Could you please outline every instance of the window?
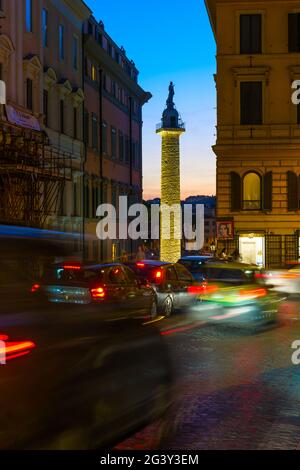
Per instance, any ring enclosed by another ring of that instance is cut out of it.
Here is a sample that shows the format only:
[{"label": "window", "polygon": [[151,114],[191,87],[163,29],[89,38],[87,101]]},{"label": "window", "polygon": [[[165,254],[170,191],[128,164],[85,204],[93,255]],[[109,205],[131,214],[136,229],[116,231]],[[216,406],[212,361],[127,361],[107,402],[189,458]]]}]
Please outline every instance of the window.
[{"label": "window", "polygon": [[64,60],[65,56],[64,49],[64,27],[63,25],[59,25],[59,58],[60,60]]},{"label": "window", "polygon": [[117,150],[116,133],[116,129],[113,127],[111,127],[111,156],[112,158],[116,158],[117,154]]},{"label": "window", "polygon": [[84,187],[84,203],[85,201],[84,207],[85,217],[89,218],[90,216],[90,190],[88,181],[86,181]]},{"label": "window", "polygon": [[95,65],[92,65],[91,74],[92,80],[95,81],[97,80],[97,73]]},{"label": "window", "polygon": [[89,114],[87,110],[85,110],[84,115],[84,140],[85,144],[89,145]]},{"label": "window", "polygon": [[89,20],[88,25],[88,34],[94,35],[93,34],[93,25]]},{"label": "window", "polygon": [[26,30],[27,32],[31,32],[33,31],[32,18],[32,0],[26,0]]},{"label": "window", "polygon": [[77,119],[77,110],[74,106],[73,111],[73,136],[76,141],[78,136],[77,133],[78,124]]},{"label": "window", "polygon": [[261,210],[261,177],[256,173],[252,172],[246,174],[243,180],[243,210]]},{"label": "window", "polygon": [[120,161],[124,161],[124,137],[122,132],[120,130],[119,133],[119,159]]},{"label": "window", "polygon": [[128,136],[126,136],[125,139],[125,162],[128,163],[129,163],[130,157],[130,140]]},{"label": "window", "polygon": [[31,79],[27,79],[26,84],[26,105],[29,110],[33,111],[33,82]]},{"label": "window", "polygon": [[262,53],[262,18],[260,14],[241,14],[240,17],[240,54],[258,54]]},{"label": "window", "polygon": [[48,126],[48,91],[44,89],[43,94],[43,106],[44,120],[45,126],[49,127]]},{"label": "window", "polygon": [[261,125],[263,120],[262,113],[262,82],[256,82],[241,82],[240,87],[240,117],[241,125]]},{"label": "window", "polygon": [[72,50],[72,57],[73,67],[76,71],[78,68],[78,41],[77,37],[73,37]]},{"label": "window", "polygon": [[59,110],[60,116],[60,133],[63,134],[64,134],[64,101],[62,100],[60,100]]},{"label": "window", "polygon": [[102,124],[102,151],[103,153],[107,153],[107,125],[104,121]]},{"label": "window", "polygon": [[288,40],[289,44],[289,52],[292,53],[296,52],[300,52],[300,13],[295,13],[293,14],[289,14],[288,22],[289,36]]},{"label": "window", "polygon": [[73,215],[76,216],[78,215],[77,197],[78,192],[77,187],[77,182],[74,181],[73,186]]},{"label": "window", "polygon": [[97,117],[93,112],[92,117],[92,146],[94,149],[98,149],[98,122]]},{"label": "window", "polygon": [[43,7],[42,14],[42,35],[43,47],[47,47],[48,45],[48,11],[44,8]]}]

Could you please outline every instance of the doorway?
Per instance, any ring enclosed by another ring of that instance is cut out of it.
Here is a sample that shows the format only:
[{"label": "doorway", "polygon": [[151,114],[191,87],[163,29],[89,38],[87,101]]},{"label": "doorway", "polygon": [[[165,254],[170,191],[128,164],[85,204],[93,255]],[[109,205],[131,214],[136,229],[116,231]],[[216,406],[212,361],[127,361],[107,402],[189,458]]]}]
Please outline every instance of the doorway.
[{"label": "doorway", "polygon": [[264,244],[265,239],[262,235],[248,235],[240,236],[239,241],[239,251],[243,263],[251,264],[255,264],[261,267],[265,265],[265,242]]}]

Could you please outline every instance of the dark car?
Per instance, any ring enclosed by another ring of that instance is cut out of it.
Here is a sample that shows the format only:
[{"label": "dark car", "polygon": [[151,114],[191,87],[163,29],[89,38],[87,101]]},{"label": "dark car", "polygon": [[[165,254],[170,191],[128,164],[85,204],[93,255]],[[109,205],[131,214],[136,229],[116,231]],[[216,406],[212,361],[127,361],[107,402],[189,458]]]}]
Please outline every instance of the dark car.
[{"label": "dark car", "polygon": [[44,296],[49,302],[59,304],[82,306],[86,308],[96,309],[103,319],[132,318],[154,319],[157,314],[157,306],[156,297],[153,289],[149,284],[140,280],[130,268],[117,263],[107,264],[84,264],[69,262],[65,262],[50,267],[40,281],[35,284],[32,289],[38,295]]},{"label": "dark car", "polygon": [[200,281],[204,280],[204,278],[202,270],[203,265],[207,264],[207,263],[215,261],[214,257],[209,255],[203,256],[198,255],[196,256],[186,256],[181,258],[178,262],[184,266],[191,272],[193,276],[196,280]]},{"label": "dark car", "polygon": [[[51,240],[42,239],[39,231],[18,231],[17,236],[11,228],[8,235],[0,225],[0,271],[1,275],[0,304],[0,386],[2,401],[0,427],[0,449],[94,449],[109,448],[156,419],[169,409],[172,377],[168,353],[159,331],[152,325],[143,326],[141,320],[130,314],[124,316],[100,314],[105,303],[85,304],[45,301],[38,284],[32,281],[52,259],[63,254]],[[84,298],[82,287],[78,285],[79,298]],[[66,296],[75,294],[72,290],[63,292]]]},{"label": "dark car", "polygon": [[156,294],[158,309],[159,312],[166,316],[170,316],[173,310],[182,310],[195,301],[196,296],[188,292],[190,287],[198,284],[195,280],[190,272],[182,265],[178,263],[169,263],[158,261],[144,260],[141,261],[126,263],[137,275],[141,279],[146,279],[152,286]]}]

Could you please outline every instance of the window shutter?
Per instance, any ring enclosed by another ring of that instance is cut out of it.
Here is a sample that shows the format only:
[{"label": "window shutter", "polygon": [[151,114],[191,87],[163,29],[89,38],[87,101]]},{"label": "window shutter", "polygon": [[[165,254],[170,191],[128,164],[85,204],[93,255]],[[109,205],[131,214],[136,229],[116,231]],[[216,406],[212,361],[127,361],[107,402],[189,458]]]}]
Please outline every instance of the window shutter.
[{"label": "window shutter", "polygon": [[289,14],[288,22],[289,36],[289,52],[298,52],[298,14],[296,13],[294,14]]},{"label": "window shutter", "polygon": [[259,14],[255,14],[251,15],[251,52],[255,54],[258,54],[262,52],[262,16]]},{"label": "window shutter", "polygon": [[263,196],[263,206],[264,210],[272,211],[272,172],[268,172],[264,175]]},{"label": "window shutter", "polygon": [[298,180],[297,175],[293,172],[288,170],[287,175],[288,195],[288,210],[292,211],[294,210],[298,210],[299,206],[299,197],[298,184]]},{"label": "window shutter", "polygon": [[251,35],[250,28],[250,15],[246,14],[242,14],[241,16],[240,14],[240,52],[241,54],[245,54],[249,53],[250,49],[250,39]]},{"label": "window shutter", "polygon": [[235,172],[231,172],[230,177],[231,175],[231,210],[232,212],[236,212],[241,210],[241,180],[240,175]]}]

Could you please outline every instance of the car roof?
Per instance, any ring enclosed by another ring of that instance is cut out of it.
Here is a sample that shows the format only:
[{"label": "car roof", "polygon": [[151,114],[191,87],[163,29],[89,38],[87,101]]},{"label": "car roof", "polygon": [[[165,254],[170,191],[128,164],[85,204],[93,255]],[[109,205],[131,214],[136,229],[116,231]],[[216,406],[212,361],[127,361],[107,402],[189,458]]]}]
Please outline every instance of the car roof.
[{"label": "car roof", "polygon": [[232,269],[248,270],[250,269],[252,270],[257,269],[255,270],[262,269],[257,265],[250,264],[235,262],[223,262],[215,261],[213,262],[209,262],[211,263],[204,265],[210,268]]},{"label": "car roof", "polygon": [[181,258],[180,257],[180,261],[195,261],[202,260],[213,259],[213,256],[211,255],[197,255],[193,256],[185,256]]},{"label": "car roof", "polygon": [[177,263],[170,263],[162,261],[156,260],[139,260],[141,261],[136,261],[126,262],[123,264],[128,265],[136,265],[137,263],[141,263],[146,265],[149,266],[157,267],[158,266],[163,266],[175,264]]},{"label": "car roof", "polygon": [[119,263],[104,263],[100,264],[96,263],[84,263],[68,261],[64,261],[64,262],[57,263],[53,265],[55,267],[60,268],[58,267],[73,266],[79,266],[83,269],[97,269],[113,267],[119,267],[123,264]]}]

